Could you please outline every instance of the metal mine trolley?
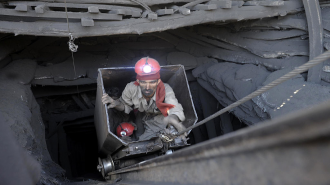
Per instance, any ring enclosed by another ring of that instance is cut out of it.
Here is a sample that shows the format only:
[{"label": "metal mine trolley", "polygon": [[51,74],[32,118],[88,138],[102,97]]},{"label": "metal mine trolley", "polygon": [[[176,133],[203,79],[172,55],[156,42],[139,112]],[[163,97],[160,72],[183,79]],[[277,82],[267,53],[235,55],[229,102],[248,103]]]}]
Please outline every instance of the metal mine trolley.
[{"label": "metal mine trolley", "polygon": [[[116,88],[120,97],[127,83],[135,81],[136,75],[134,71],[134,67],[118,67],[114,68],[102,68],[98,70],[97,89],[97,93],[95,109],[95,125],[98,139],[99,157],[99,164],[97,167],[105,179],[109,178],[108,173],[118,169],[122,168],[162,155],[170,153],[174,150],[188,145],[185,143],[179,142],[175,139],[171,140],[167,140],[161,137],[155,137],[145,141],[133,141],[127,142],[118,137],[115,133],[115,129],[123,120],[122,116],[128,116],[127,114],[111,109],[107,109],[106,105],[102,104],[101,98],[106,89],[114,87]],[[197,120],[197,116],[193,104],[186,76],[184,68],[182,65],[171,65],[169,66],[162,66],[160,72],[162,81],[169,84],[175,92],[176,97],[183,107],[186,120],[182,123],[186,128],[195,124]],[[133,110],[129,117],[134,120],[134,114]]]}]

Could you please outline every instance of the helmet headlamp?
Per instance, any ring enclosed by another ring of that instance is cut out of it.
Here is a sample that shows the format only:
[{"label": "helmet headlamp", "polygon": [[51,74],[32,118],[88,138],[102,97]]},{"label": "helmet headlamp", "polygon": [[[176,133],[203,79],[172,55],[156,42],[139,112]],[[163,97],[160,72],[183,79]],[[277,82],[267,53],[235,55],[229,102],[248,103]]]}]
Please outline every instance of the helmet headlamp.
[{"label": "helmet headlamp", "polygon": [[146,73],[150,73],[152,69],[150,65],[147,64],[143,66],[143,72]]}]

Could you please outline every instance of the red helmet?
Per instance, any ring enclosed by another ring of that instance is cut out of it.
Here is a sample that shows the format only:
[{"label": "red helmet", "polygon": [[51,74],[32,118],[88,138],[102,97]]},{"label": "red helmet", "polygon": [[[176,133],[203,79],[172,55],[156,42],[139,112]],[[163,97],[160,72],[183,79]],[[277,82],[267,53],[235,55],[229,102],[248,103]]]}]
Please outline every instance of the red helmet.
[{"label": "red helmet", "polygon": [[160,66],[158,62],[155,59],[147,57],[143,57],[145,58],[141,58],[135,65],[135,71],[138,75],[143,76],[148,75],[155,74],[160,71]]},{"label": "red helmet", "polygon": [[122,123],[117,126],[116,133],[118,137],[128,136],[132,135],[135,128],[131,123],[124,122]]}]

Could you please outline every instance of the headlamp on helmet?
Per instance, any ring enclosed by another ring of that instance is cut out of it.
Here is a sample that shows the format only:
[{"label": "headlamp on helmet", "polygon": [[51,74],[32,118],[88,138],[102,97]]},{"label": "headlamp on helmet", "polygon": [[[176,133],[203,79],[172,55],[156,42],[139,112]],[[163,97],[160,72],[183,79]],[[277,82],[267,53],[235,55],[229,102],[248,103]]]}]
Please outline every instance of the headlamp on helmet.
[{"label": "headlamp on helmet", "polygon": [[136,64],[135,67],[135,71],[138,75],[143,76],[145,76],[158,73],[160,70],[160,66],[158,62],[155,59],[147,57],[143,57],[145,58],[141,58]]},{"label": "headlamp on helmet", "polygon": [[152,67],[149,65],[147,61],[146,60],[146,64],[142,67],[144,68],[142,68],[144,73],[150,73],[152,71]]}]

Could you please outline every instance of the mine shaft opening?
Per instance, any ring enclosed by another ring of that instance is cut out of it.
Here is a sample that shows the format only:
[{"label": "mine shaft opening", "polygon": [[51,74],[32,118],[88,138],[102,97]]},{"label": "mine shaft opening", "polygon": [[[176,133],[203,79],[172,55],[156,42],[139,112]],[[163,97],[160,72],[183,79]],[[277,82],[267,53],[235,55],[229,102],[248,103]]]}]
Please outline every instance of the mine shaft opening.
[{"label": "mine shaft opening", "polygon": [[[75,40],[75,44],[79,45],[78,53],[73,53],[74,61],[73,63],[71,53],[68,49],[67,38],[42,37],[20,36],[23,40],[32,39],[37,44],[25,46],[22,59],[36,58],[38,67],[31,88],[39,106],[45,128],[45,137],[48,150],[53,161],[60,165],[66,171],[65,176],[72,181],[82,181],[87,179],[102,180],[101,174],[97,171],[98,157],[99,157],[97,139],[94,122],[94,110],[97,86],[96,81],[98,68],[115,67],[133,67],[136,61],[142,57],[149,56],[157,59],[162,66],[173,65],[171,57],[180,60],[184,59],[184,65],[187,69],[186,74],[193,101],[199,121],[223,108],[214,97],[198,84],[192,73],[191,65],[195,65],[195,60],[190,64],[189,60],[193,59],[191,55],[178,52],[171,43],[148,34],[138,35],[133,35],[81,38]],[[193,130],[189,135],[188,144],[195,144],[239,129],[247,126],[232,114],[228,113]],[[121,84],[119,92],[118,97],[126,84]],[[202,60],[216,60],[211,58],[205,58]],[[128,82],[135,80],[131,79],[124,79]],[[44,46],[36,49],[38,44]],[[168,57],[169,53],[174,55]]]}]

